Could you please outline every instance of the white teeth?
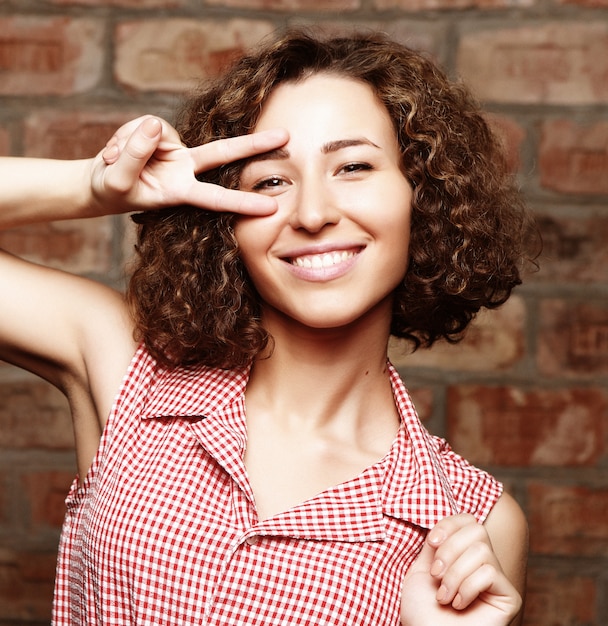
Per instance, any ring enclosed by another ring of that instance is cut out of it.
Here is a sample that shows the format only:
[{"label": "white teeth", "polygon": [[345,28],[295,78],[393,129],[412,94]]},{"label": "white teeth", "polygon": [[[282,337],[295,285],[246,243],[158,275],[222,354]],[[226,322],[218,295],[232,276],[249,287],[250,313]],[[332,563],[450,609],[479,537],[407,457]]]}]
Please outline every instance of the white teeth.
[{"label": "white teeth", "polygon": [[330,267],[340,263],[354,256],[354,252],[350,251],[343,251],[341,252],[336,252],[299,257],[292,260],[292,264],[305,268],[309,268],[318,269]]}]

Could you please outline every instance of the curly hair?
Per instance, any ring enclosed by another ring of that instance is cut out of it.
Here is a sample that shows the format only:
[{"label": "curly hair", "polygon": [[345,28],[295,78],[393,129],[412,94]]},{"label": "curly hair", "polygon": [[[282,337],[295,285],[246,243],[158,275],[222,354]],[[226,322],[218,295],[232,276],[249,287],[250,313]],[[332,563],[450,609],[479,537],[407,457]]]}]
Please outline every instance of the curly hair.
[{"label": "curly hair", "polygon": [[[481,307],[493,308],[503,304],[520,280],[529,219],[511,177],[500,144],[491,132],[478,104],[463,85],[451,80],[426,56],[377,33],[358,33],[324,38],[303,30],[293,30],[238,60],[226,73],[188,99],[176,125],[187,147],[252,132],[270,93],[281,83],[300,81],[315,73],[329,73],[369,84],[392,118],[401,153],[402,169],[413,189],[408,271],[394,295],[391,335],[409,340],[414,348],[430,346],[440,338],[455,342]],[[138,262],[127,289],[140,337],[154,356],[166,365],[202,364],[231,369],[249,364],[272,341],[262,324],[260,299],[239,256],[238,246],[233,234],[233,216],[183,206],[133,216],[138,226]],[[241,164],[236,163],[203,173],[199,179],[236,188]]]}]

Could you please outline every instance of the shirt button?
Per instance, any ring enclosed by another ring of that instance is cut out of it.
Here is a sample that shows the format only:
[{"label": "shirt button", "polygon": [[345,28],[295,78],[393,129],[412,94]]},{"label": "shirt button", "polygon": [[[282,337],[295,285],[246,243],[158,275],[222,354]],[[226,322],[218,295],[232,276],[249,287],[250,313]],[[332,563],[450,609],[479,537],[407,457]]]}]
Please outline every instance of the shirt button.
[{"label": "shirt button", "polygon": [[260,540],[260,537],[256,535],[249,537],[245,540],[248,545],[252,546],[258,544]]}]

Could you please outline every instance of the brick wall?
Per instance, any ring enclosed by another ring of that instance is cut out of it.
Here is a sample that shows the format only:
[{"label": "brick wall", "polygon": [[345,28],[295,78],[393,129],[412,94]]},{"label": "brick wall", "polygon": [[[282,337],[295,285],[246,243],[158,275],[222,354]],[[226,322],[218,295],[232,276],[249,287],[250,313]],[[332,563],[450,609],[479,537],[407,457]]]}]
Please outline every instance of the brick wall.
[{"label": "brick wall", "polygon": [[[95,153],[118,124],[146,111],[169,116],[182,91],[197,77],[215,72],[222,62],[279,26],[294,22],[377,26],[416,47],[430,51],[454,75],[464,76],[487,106],[494,124],[504,137],[530,206],[538,215],[546,239],[542,266],[501,310],[480,317],[464,344],[406,357],[398,345],[393,348],[393,358],[408,381],[422,415],[433,431],[448,436],[458,451],[504,480],[527,512],[531,529],[531,554],[526,626],[608,625],[608,0],[0,0],[0,153],[74,158]],[[48,624],[57,540],[63,513],[63,500],[74,471],[71,428],[64,400],[55,390],[21,372],[0,363],[0,624]],[[106,218],[92,221],[45,225],[0,234],[0,245],[27,257],[120,285],[120,262],[130,252],[125,218]]]}]

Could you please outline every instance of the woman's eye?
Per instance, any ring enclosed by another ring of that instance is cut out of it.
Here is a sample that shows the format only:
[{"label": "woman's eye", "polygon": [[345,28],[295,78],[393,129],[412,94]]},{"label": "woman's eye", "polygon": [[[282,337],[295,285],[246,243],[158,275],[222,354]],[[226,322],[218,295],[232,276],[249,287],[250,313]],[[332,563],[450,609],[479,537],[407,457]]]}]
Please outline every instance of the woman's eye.
[{"label": "woman's eye", "polygon": [[276,189],[282,186],[286,182],[281,177],[277,176],[272,176],[259,181],[252,186],[253,191],[262,190],[269,190]]},{"label": "woman's eye", "polygon": [[342,166],[338,171],[338,173],[352,174],[364,171],[369,171],[373,169],[369,163],[359,162],[352,162],[354,163],[349,163]]}]

